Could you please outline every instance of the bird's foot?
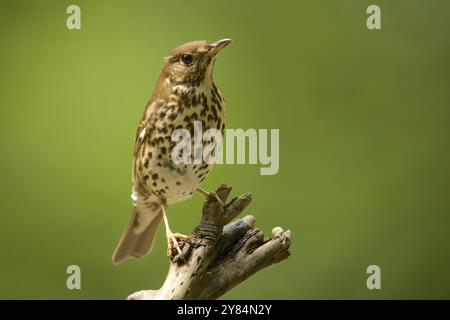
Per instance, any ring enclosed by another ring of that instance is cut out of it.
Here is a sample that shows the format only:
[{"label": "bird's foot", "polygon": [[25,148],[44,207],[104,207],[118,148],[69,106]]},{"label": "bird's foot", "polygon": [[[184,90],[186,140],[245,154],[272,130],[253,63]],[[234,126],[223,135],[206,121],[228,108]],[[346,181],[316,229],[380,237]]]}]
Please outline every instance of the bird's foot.
[{"label": "bird's foot", "polygon": [[[171,232],[166,234],[168,244],[167,255],[170,257],[178,256],[182,259],[185,255],[185,251],[184,253],[180,244],[180,240],[185,242],[189,242],[190,238],[191,237],[178,233],[171,233]],[[174,254],[174,249],[176,250],[177,254]]]}]

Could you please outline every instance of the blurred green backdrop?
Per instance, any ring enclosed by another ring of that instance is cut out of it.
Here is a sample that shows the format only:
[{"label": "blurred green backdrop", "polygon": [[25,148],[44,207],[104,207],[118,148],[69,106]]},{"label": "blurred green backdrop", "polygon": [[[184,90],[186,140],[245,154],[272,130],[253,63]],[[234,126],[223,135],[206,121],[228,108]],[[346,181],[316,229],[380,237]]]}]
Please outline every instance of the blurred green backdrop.
[{"label": "blurred green backdrop", "polygon": [[[122,299],[135,290],[160,287],[168,266],[163,228],[159,229],[155,250],[148,258],[113,267],[110,256],[130,215],[131,153],[135,129],[160,71],[164,55],[179,44],[198,39],[216,40],[228,36],[235,42],[220,55],[215,67],[215,80],[228,102],[229,128],[280,128],[280,172],[274,176],[261,176],[257,165],[218,165],[203,185],[210,190],[223,181],[233,186],[235,194],[251,191],[255,200],[245,213],[256,215],[258,226],[268,234],[277,224],[294,232],[291,258],[261,272],[227,294],[224,298],[280,298],[450,298],[450,148],[450,80],[449,1],[285,1],[162,1],[7,1],[0,3],[0,175],[0,298]],[[198,221],[202,198],[198,195],[169,209],[174,230],[187,234]],[[382,30],[370,31],[366,28],[366,7],[375,2],[382,10]],[[70,291],[66,288],[66,266],[74,264],[82,267],[82,289]],[[382,267],[382,289],[371,291],[366,288],[366,268],[373,263]],[[66,27],[67,5],[79,4],[82,12],[82,30],[69,31]]]}]

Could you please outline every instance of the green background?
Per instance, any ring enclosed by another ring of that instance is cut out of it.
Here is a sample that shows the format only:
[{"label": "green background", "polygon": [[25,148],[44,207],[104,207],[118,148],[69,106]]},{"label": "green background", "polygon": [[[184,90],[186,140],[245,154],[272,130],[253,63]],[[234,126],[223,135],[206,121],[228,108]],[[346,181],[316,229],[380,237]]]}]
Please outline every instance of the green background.
[{"label": "green background", "polygon": [[[131,160],[134,132],[160,71],[164,55],[179,44],[198,39],[216,40],[227,36],[235,40],[217,59],[214,79],[228,102],[229,128],[280,128],[280,172],[274,176],[260,176],[258,165],[219,165],[202,185],[211,190],[223,181],[233,186],[235,195],[251,191],[255,199],[245,213],[256,215],[257,225],[268,234],[277,225],[293,231],[292,257],[261,272],[228,293],[224,298],[300,299],[319,298],[450,298],[450,126],[450,74],[449,1],[260,1],[89,1],[1,1],[0,8],[0,251],[0,298],[122,299],[136,290],[160,287],[168,266],[163,228],[159,229],[154,253],[142,260],[128,262],[117,267],[111,264],[111,254],[130,214]],[[187,234],[198,221],[202,198],[198,195],[169,209],[172,229]],[[375,2],[382,10],[382,30],[369,31],[366,26],[366,7]],[[66,266],[74,264],[82,267],[82,290],[66,289]],[[82,30],[66,29],[67,5],[79,4],[82,12]],[[366,267],[372,264],[381,266],[382,290],[366,289]]]}]

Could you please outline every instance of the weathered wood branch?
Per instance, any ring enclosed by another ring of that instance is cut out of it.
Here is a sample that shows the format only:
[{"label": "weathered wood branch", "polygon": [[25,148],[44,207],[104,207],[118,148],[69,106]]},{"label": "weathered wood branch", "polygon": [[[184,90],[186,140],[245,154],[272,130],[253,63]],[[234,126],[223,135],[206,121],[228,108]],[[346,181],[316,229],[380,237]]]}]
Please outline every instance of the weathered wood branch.
[{"label": "weathered wood branch", "polygon": [[289,249],[291,241],[291,230],[284,231],[279,226],[272,230],[272,238],[266,239],[262,231],[254,227],[255,218],[250,215],[232,222],[251,202],[251,195],[247,193],[226,203],[232,188],[222,184],[215,192],[225,204],[224,208],[215,196],[210,196],[204,203],[201,221],[193,231],[189,241],[181,243],[183,256],[178,255],[175,251],[169,253],[170,265],[167,277],[161,288],[157,290],[144,290],[133,293],[127,298],[131,300],[182,299],[192,300],[197,299],[216,299],[252,275],[264,268],[288,258],[290,254]]}]

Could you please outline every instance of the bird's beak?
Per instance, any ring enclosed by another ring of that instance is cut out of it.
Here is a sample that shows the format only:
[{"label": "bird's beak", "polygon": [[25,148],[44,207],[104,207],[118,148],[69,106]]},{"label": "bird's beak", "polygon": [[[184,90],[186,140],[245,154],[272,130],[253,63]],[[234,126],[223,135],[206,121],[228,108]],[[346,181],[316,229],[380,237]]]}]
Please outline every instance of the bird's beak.
[{"label": "bird's beak", "polygon": [[216,55],[229,44],[233,41],[230,39],[222,39],[218,41],[217,41],[212,44],[211,45],[210,54],[214,55],[214,56]]}]

